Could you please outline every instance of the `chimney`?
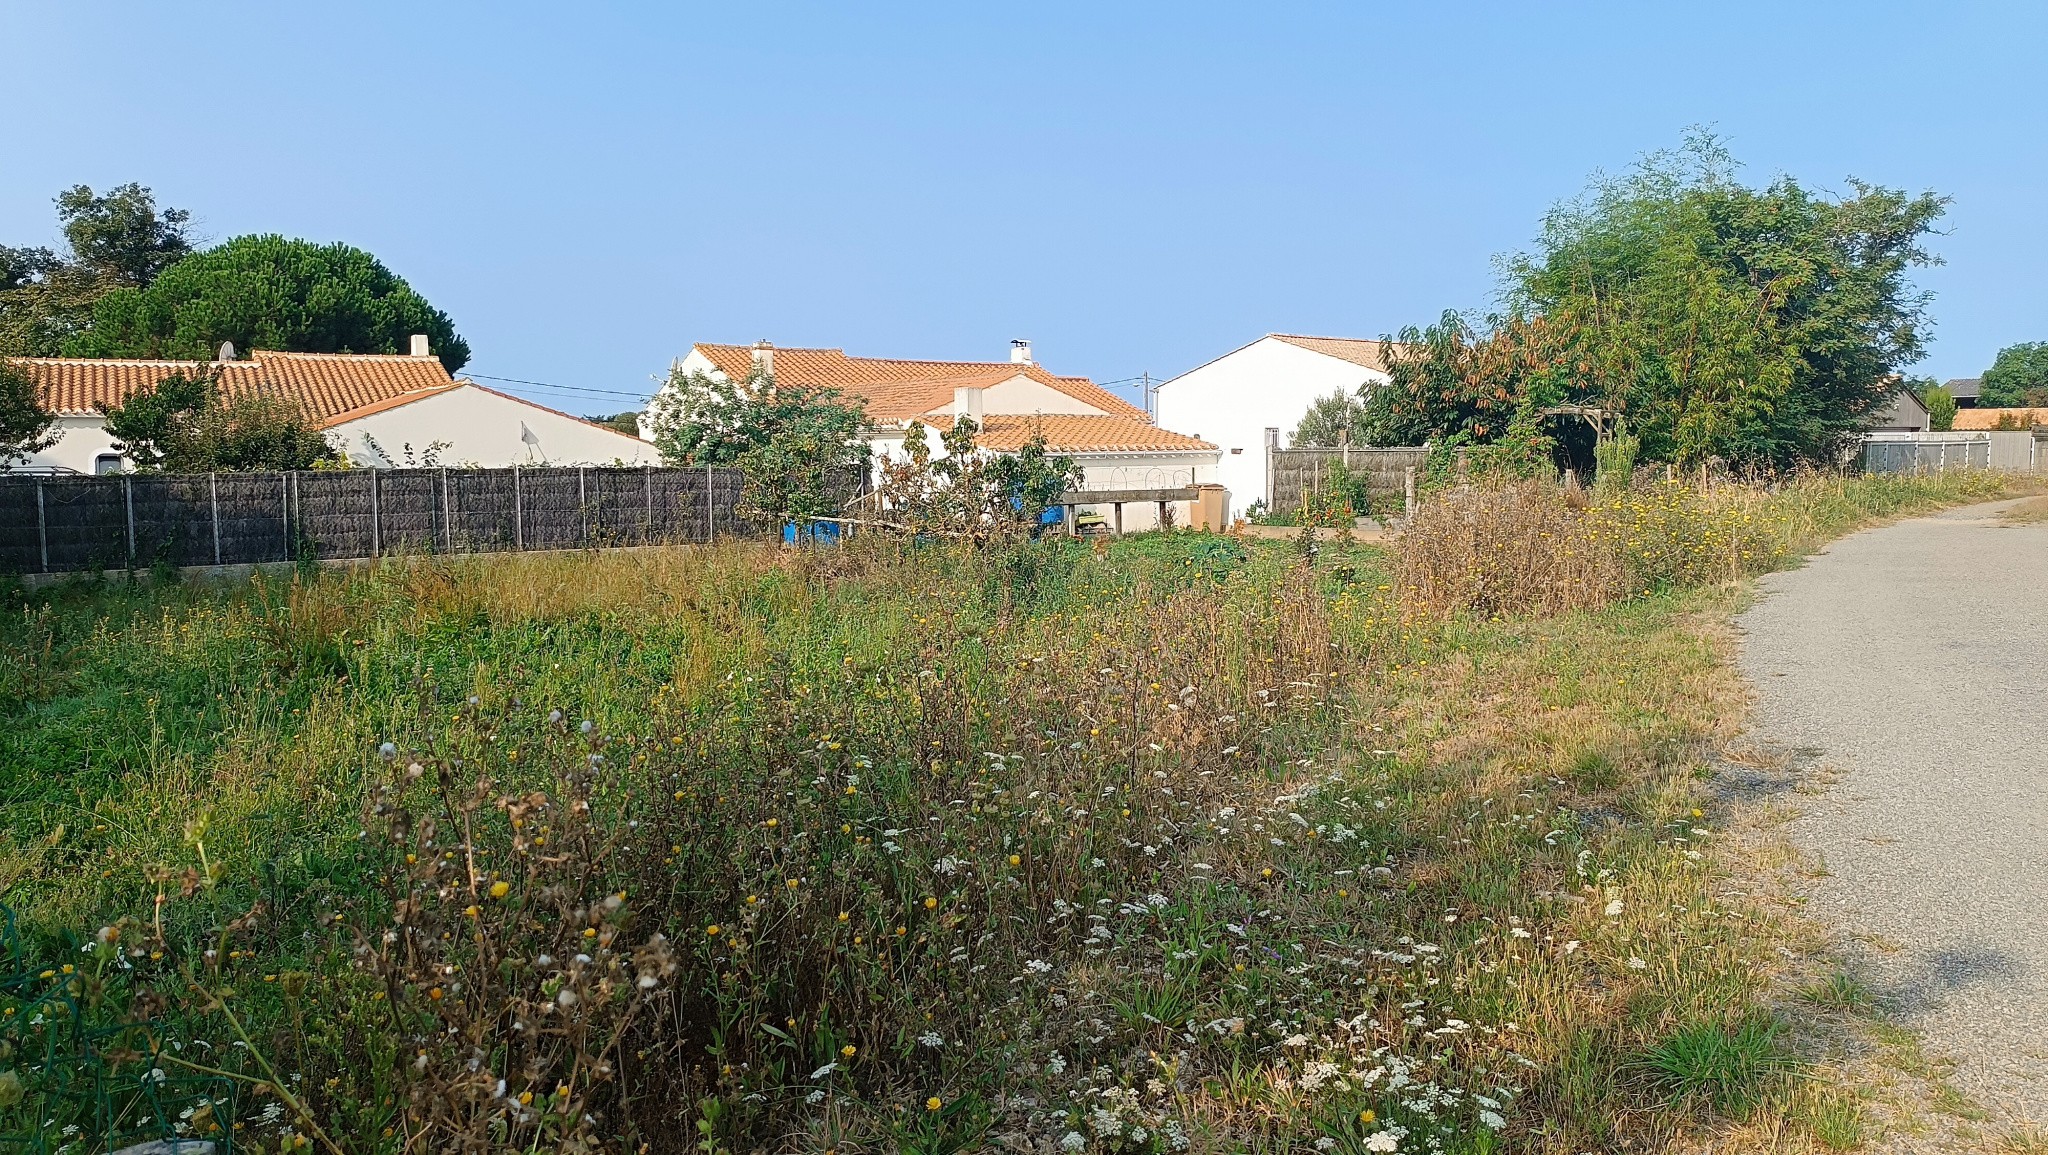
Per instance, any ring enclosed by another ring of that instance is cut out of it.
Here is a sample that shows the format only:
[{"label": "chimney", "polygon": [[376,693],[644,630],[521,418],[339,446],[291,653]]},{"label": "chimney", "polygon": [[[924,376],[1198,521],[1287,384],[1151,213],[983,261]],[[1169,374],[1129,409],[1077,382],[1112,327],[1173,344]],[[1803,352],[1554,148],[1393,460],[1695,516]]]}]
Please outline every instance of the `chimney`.
[{"label": "chimney", "polygon": [[412,334],[410,338],[410,356],[421,358],[430,356],[430,348],[429,339],[426,334]]},{"label": "chimney", "polygon": [[960,386],[954,390],[954,416],[972,418],[978,425],[984,423],[984,400],[985,388],[976,386]]},{"label": "chimney", "polygon": [[773,361],[773,346],[769,341],[763,339],[756,342],[751,351],[752,363],[763,376],[772,376],[774,372]]},{"label": "chimney", "polygon": [[1030,340],[1014,339],[1011,343],[1010,362],[1014,364],[1025,365],[1033,364],[1031,344]]}]

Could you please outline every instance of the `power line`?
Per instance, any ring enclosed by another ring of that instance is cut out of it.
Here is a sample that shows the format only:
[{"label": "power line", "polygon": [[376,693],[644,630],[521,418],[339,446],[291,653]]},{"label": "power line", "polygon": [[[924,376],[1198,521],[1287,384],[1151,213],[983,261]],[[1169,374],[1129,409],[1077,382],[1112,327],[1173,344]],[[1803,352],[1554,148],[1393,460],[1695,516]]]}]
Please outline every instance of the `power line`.
[{"label": "power line", "polygon": [[508,378],[472,372],[467,376],[500,382],[517,384],[569,394],[587,394],[631,398],[643,401],[648,399],[648,394],[575,386],[569,386],[523,379]]}]

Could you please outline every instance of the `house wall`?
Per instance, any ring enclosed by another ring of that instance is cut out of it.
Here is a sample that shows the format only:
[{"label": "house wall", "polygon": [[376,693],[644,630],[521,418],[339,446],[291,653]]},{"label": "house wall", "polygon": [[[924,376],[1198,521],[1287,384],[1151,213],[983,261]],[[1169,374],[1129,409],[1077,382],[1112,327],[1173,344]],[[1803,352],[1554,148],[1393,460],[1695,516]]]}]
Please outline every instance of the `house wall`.
[{"label": "house wall", "polygon": [[[1082,490],[1158,489],[1217,483],[1219,478],[1218,454],[1214,452],[1075,456],[1083,471]],[[1158,528],[1157,506],[1150,503],[1125,505],[1122,524],[1126,533]],[[1176,525],[1187,526],[1193,523],[1193,502],[1174,502]],[[1230,507],[1225,520],[1242,512],[1236,497],[1232,495],[1226,499]],[[1084,506],[1114,520],[1111,506]]]},{"label": "house wall", "polygon": [[[984,390],[983,409],[984,414],[1020,415],[1039,414],[1102,414],[1103,410],[1068,394],[1025,376],[1019,375]],[[932,412],[949,415],[953,410],[950,399],[943,407]]]},{"label": "house wall", "polygon": [[[429,445],[437,441],[449,443],[435,454],[438,465],[462,466],[659,464],[659,452],[643,440],[473,386],[465,386],[330,427],[327,432],[359,466],[404,467],[406,444],[411,446],[415,462],[423,463]],[[366,434],[384,449],[381,455],[364,440]],[[530,430],[536,443],[523,441],[522,430]]]},{"label": "house wall", "polygon": [[1230,490],[1234,516],[1265,495],[1264,428],[1279,427],[1283,447],[1313,401],[1339,390],[1355,390],[1361,385],[1388,381],[1385,374],[1268,336],[1158,386],[1156,415],[1160,426],[1218,444],[1222,452],[1216,478]]},{"label": "house wall", "polygon": [[56,427],[61,437],[54,446],[43,452],[31,455],[26,466],[39,469],[59,468],[87,475],[95,474],[97,460],[101,455],[114,452],[115,441],[105,430],[102,418],[96,415],[60,416]]}]

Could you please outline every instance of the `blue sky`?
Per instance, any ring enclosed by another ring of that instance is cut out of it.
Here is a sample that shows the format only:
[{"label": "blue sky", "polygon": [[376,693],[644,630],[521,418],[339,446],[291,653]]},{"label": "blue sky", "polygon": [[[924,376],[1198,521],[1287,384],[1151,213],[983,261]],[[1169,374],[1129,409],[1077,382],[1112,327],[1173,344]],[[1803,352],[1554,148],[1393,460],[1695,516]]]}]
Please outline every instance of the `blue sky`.
[{"label": "blue sky", "polygon": [[1782,171],[1835,190],[1850,176],[1955,198],[1936,246],[1948,263],[1919,276],[1935,296],[1936,338],[1921,369],[1943,378],[1978,373],[2002,344],[2048,338],[2048,103],[2039,88],[2048,6],[2039,3],[1122,5],[660,4],[0,3],[0,35],[10,79],[0,135],[0,243],[51,243],[58,189],[138,180],[195,214],[210,239],[270,231],[366,247],[453,316],[475,351],[472,371],[567,388],[517,390],[575,413],[630,408],[636,395],[694,340],[840,346],[857,355],[999,359],[1022,336],[1054,370],[1110,380],[1181,372],[1267,331],[1372,336],[1492,299],[1491,255],[1527,244],[1545,207],[1698,123],[1717,127],[1758,183]]}]

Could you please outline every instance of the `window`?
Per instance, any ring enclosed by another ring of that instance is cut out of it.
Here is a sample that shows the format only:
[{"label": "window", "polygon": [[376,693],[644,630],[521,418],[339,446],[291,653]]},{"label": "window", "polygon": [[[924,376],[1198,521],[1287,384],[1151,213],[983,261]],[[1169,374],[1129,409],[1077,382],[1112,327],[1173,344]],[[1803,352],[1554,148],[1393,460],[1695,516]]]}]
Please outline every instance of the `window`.
[{"label": "window", "polygon": [[94,474],[99,475],[110,475],[125,472],[122,454],[109,452],[100,454],[96,457],[94,465]]}]

